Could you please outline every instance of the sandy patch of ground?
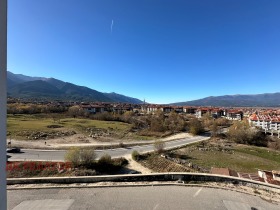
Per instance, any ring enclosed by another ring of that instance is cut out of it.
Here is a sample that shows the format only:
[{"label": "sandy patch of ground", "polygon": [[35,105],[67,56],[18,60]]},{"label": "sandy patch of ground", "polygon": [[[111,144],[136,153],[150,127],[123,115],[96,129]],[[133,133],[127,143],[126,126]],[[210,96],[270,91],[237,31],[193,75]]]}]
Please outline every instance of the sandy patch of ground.
[{"label": "sandy patch of ground", "polygon": [[100,142],[92,138],[84,136],[85,135],[79,134],[75,134],[75,135],[53,139],[43,140],[17,140],[15,139],[9,140],[11,139],[7,140],[7,144],[10,140],[11,141],[11,147],[16,147],[14,146],[25,148],[57,148],[61,146],[62,145],[76,145],[83,144],[87,145],[88,144],[95,145],[100,144]]},{"label": "sandy patch of ground", "polygon": [[143,174],[149,174],[153,172],[150,169],[146,168],[139,163],[135,161],[131,158],[131,155],[128,155],[124,157],[128,160],[129,164],[126,167],[133,170],[141,172]]},{"label": "sandy patch of ground", "polygon": [[161,139],[164,141],[175,140],[176,139],[189,138],[194,136],[188,133],[180,133],[178,134],[172,135],[168,137]]}]

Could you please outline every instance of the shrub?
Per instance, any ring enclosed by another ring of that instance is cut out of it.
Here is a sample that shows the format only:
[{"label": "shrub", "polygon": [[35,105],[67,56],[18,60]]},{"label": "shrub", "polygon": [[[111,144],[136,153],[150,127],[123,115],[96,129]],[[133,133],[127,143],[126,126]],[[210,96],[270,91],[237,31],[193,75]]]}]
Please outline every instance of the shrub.
[{"label": "shrub", "polygon": [[66,162],[71,162],[75,168],[76,167],[80,164],[80,148],[76,147],[72,147],[74,148],[70,148],[66,153],[64,157],[64,158]]},{"label": "shrub", "polygon": [[112,160],[110,155],[106,154],[102,156],[98,161],[96,166],[96,170],[102,173],[112,173],[116,171],[118,167],[114,165],[114,161]]},{"label": "shrub", "polygon": [[113,163],[111,156],[107,154],[103,155],[98,161],[98,164],[101,165],[112,165]]},{"label": "shrub", "polygon": [[165,144],[166,143],[160,140],[156,140],[154,143],[155,152],[159,153],[159,154],[164,152]]},{"label": "shrub", "polygon": [[267,146],[268,142],[268,138],[259,130],[254,128],[250,128],[249,124],[247,122],[243,121],[237,121],[231,126],[230,127],[228,132],[227,135],[229,139],[236,142],[236,143],[253,145],[258,146]]},{"label": "shrub", "polygon": [[280,150],[280,139],[278,139],[274,138],[276,139],[271,139],[269,142],[269,148],[275,149],[276,150]]},{"label": "shrub", "polygon": [[160,132],[164,132],[166,129],[164,125],[164,121],[160,119],[156,118],[152,118],[151,123],[150,130],[153,131]]},{"label": "shrub", "polygon": [[64,159],[66,160],[64,161],[70,162],[72,163],[74,167],[78,167],[79,165],[83,165],[87,167],[89,167],[94,161],[96,157],[96,155],[93,149],[84,148],[72,147],[74,148],[70,148],[65,155]]},{"label": "shrub", "polygon": [[132,159],[136,161],[138,161],[140,159],[140,155],[138,151],[134,150],[131,155],[132,155]]},{"label": "shrub", "polygon": [[219,129],[218,125],[216,121],[212,121],[211,126],[210,124],[209,128],[211,132],[211,136],[216,137],[219,133]]},{"label": "shrub", "polygon": [[119,145],[119,147],[124,148],[126,147],[124,143],[122,142],[120,142]]},{"label": "shrub", "polygon": [[104,112],[102,113],[98,113],[90,116],[91,119],[95,120],[110,121],[119,121],[119,117],[112,114],[113,113]]},{"label": "shrub", "polygon": [[196,135],[202,133],[204,129],[203,128],[202,124],[198,119],[194,118],[195,119],[190,120],[189,125],[189,132],[194,135]]},{"label": "shrub", "polygon": [[119,167],[124,166],[128,164],[128,160],[122,157],[121,158],[117,158],[113,160],[114,165]]},{"label": "shrub", "polygon": [[95,151],[92,149],[84,148],[80,150],[80,160],[82,165],[88,166],[92,164],[96,158],[97,157]]}]

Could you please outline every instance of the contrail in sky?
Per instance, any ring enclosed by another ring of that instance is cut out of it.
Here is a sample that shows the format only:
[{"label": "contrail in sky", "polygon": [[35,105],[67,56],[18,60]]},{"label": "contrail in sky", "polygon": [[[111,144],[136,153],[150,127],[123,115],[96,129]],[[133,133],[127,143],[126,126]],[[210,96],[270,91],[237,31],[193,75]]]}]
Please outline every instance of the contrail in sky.
[{"label": "contrail in sky", "polygon": [[113,29],[113,25],[114,23],[112,19],[111,26],[111,34]]}]

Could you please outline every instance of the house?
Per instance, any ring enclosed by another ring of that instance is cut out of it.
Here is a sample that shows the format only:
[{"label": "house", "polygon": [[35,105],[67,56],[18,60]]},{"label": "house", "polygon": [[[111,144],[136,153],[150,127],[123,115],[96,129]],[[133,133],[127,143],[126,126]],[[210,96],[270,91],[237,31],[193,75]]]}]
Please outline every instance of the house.
[{"label": "house", "polygon": [[274,116],[266,115],[262,115],[254,113],[248,119],[250,125],[256,127],[263,129],[266,132],[271,132],[272,136],[274,132],[278,133],[278,137],[279,137],[280,129],[280,116],[272,115]]},{"label": "house", "polygon": [[211,111],[211,114],[213,118],[218,118],[223,116],[224,111],[221,109],[217,108],[213,108]]},{"label": "house", "polygon": [[177,113],[182,113],[183,111],[183,107],[181,106],[173,106],[172,109],[174,111]]},{"label": "house", "polygon": [[278,185],[280,185],[280,171],[276,171],[272,170],[274,171],[260,170],[259,168],[258,173],[258,175],[261,180],[262,181],[266,183]]},{"label": "house", "polygon": [[121,104],[115,104],[111,107],[111,111],[115,113],[119,113],[119,114],[123,113],[123,108]]},{"label": "house", "polygon": [[280,183],[280,171],[278,171],[272,170],[273,178],[275,180],[279,181]]},{"label": "house", "polygon": [[171,113],[169,112],[173,111],[173,107],[169,106],[161,106],[159,109],[165,113]]},{"label": "house", "polygon": [[153,113],[157,111],[159,108],[159,106],[157,105],[147,105],[146,107],[146,111],[149,115],[149,113]]},{"label": "house", "polygon": [[80,107],[81,109],[87,112],[91,113],[95,113],[95,110],[91,105],[87,104],[81,104]]},{"label": "house", "polygon": [[232,110],[227,110],[226,114],[226,118],[230,120],[242,120],[243,118],[243,112],[239,110],[231,109]]},{"label": "house", "polygon": [[270,130],[279,131],[280,131],[280,116],[273,116],[271,119],[270,126]]},{"label": "house", "polygon": [[211,113],[210,112],[211,109],[206,107],[204,108],[199,108],[197,109],[195,114],[197,118],[200,118],[207,113]]},{"label": "house", "polygon": [[197,109],[196,107],[184,106],[183,107],[183,112],[189,114],[195,114]]},{"label": "house", "polygon": [[91,106],[94,111],[94,113],[103,113],[105,110],[105,106],[103,105],[91,105]]},{"label": "house", "polygon": [[95,114],[96,113],[101,113],[105,111],[105,106],[96,104],[82,104],[81,103],[80,108],[83,110],[89,113]]},{"label": "house", "polygon": [[132,109],[133,112],[136,113],[140,113],[141,111],[142,110],[140,105],[134,105]]}]

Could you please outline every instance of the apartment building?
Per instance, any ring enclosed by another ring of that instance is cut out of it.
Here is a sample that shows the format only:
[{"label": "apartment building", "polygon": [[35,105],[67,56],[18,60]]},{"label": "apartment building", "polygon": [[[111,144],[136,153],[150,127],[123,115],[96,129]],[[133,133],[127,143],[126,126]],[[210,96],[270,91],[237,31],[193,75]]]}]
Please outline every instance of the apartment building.
[{"label": "apartment building", "polygon": [[261,128],[266,131],[269,131],[273,133],[275,131],[280,131],[280,115],[262,115],[254,113],[248,119],[249,122],[251,126],[255,126],[256,127]]}]

